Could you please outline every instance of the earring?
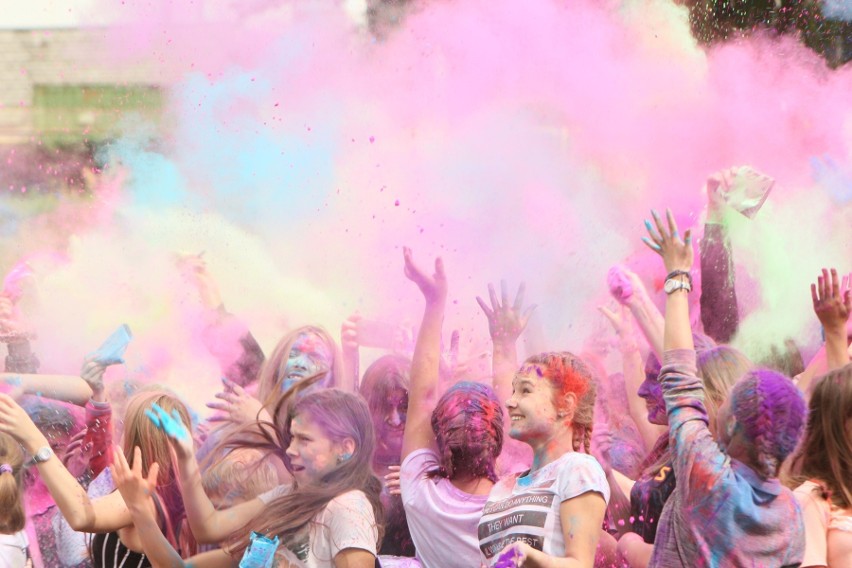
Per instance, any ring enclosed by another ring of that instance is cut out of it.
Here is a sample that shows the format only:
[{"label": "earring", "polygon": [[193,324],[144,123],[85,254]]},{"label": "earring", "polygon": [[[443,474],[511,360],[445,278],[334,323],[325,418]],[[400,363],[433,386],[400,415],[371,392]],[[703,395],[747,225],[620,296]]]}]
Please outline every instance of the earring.
[{"label": "earring", "polygon": [[337,463],[338,465],[344,462],[349,460],[352,457],[350,453],[344,453],[346,454],[339,455],[337,458]]}]

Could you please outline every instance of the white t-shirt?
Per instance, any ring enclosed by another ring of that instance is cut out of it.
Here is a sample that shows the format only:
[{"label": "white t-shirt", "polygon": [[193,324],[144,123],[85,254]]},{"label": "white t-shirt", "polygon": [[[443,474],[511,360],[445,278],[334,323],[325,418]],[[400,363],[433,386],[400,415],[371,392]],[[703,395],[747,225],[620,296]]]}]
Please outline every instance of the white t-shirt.
[{"label": "white t-shirt", "polygon": [[400,478],[402,499],[411,536],[416,549],[417,556],[424,568],[475,567],[480,566],[480,558],[477,528],[488,495],[471,495],[460,490],[445,478],[429,478],[428,473],[438,468],[439,462],[437,454],[427,448],[411,452],[402,463]]},{"label": "white t-shirt", "polygon": [[565,556],[565,546],[560,509],[562,502],[589,492],[598,492],[608,503],[610,492],[604,471],[594,457],[585,454],[570,452],[542,468],[531,476],[511,475],[499,481],[492,489],[478,526],[479,545],[486,565],[509,544],[516,541],[524,541],[532,547],[549,555],[560,557]]},{"label": "white t-shirt", "polygon": [[27,565],[28,553],[27,555],[28,543],[28,538],[24,530],[11,534],[0,534],[0,565],[4,568],[23,568]]},{"label": "white t-shirt", "polygon": [[[375,556],[377,552],[378,531],[372,505],[362,491],[354,490],[342,494],[333,499],[312,523],[309,532],[309,539],[297,550],[290,551],[308,568],[334,568],[334,557],[341,551],[349,548],[364,549]],[[284,495],[292,489],[292,485],[282,485],[258,497],[266,506],[277,497]]]}]

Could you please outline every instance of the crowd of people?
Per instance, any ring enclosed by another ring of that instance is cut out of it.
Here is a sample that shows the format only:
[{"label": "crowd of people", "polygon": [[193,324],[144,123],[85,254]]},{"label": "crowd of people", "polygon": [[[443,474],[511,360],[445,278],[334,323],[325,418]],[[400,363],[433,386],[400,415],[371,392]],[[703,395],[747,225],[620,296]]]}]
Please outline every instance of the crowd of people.
[{"label": "crowd of people", "polygon": [[[739,326],[734,267],[724,221],[724,201],[711,193],[696,268],[691,230],[680,233],[671,211],[645,221],[645,244],[662,258],[656,269],[664,288],[655,293],[632,271],[616,265],[605,280],[616,304],[600,308],[616,334],[623,369],[609,373],[599,354],[587,348],[538,353],[518,362],[518,342],[536,306],[526,306],[524,285],[512,300],[505,283],[479,301],[493,342],[491,381],[459,380],[442,355],[442,328],[451,278],[439,257],[428,270],[405,247],[402,270],[426,304],[412,350],[388,351],[359,373],[359,327],[357,315],[342,324],[340,344],[321,326],[304,326],[286,333],[267,357],[247,328],[237,341],[238,356],[220,357],[223,389],[209,405],[216,413],[204,422],[178,395],[159,385],[111,385],[103,376],[115,359],[87,356],[79,377],[42,375],[26,336],[6,333],[9,350],[0,395],[0,566],[119,568],[166,567],[515,567],[852,567],[852,365],[850,361],[851,276],[824,269],[810,290],[825,342],[807,364],[793,338],[758,362],[729,345]],[[211,316],[207,340],[235,324],[202,260],[183,262]],[[14,329],[14,298],[0,297],[0,325]]]}]

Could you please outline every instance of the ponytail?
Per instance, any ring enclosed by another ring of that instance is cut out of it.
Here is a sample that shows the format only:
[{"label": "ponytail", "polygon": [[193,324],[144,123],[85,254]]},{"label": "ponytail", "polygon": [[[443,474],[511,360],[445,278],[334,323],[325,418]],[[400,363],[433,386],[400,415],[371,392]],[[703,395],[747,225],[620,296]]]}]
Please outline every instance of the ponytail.
[{"label": "ponytail", "polygon": [[22,472],[24,454],[19,444],[12,438],[6,434],[0,432],[0,534],[12,534],[20,531],[25,527],[26,518],[22,501],[23,494],[22,489]]}]

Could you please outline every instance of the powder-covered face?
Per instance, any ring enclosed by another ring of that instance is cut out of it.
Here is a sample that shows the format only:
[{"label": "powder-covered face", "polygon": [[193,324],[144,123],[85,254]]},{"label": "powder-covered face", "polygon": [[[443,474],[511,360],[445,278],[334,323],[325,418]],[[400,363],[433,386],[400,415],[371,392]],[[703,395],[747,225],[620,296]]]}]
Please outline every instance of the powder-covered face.
[{"label": "powder-covered face", "polygon": [[311,333],[300,334],[292,346],[282,376],[281,385],[282,391],[286,390],[296,383],[315,374],[321,370],[330,368],[333,355],[327,344],[318,335]]},{"label": "powder-covered face", "polygon": [[408,404],[408,393],[404,389],[397,387],[390,392],[387,400],[383,401],[383,411],[373,417],[374,426],[377,440],[376,458],[383,462],[397,463],[402,451],[402,440],[407,416]]},{"label": "powder-covered face", "polygon": [[345,456],[345,450],[341,445],[330,440],[317,423],[305,415],[296,415],[292,420],[290,428],[292,438],[286,452],[290,460],[292,473],[298,483],[318,483],[323,477],[337,467],[340,458]]},{"label": "powder-covered face", "polygon": [[653,365],[649,363],[645,369],[645,379],[640,386],[637,395],[645,400],[648,413],[648,419],[650,423],[658,425],[667,425],[668,421],[665,403],[661,386],[658,381],[658,376],[660,369],[658,365]]},{"label": "powder-covered face", "polygon": [[520,369],[513,379],[513,394],[506,403],[510,421],[509,435],[514,439],[529,443],[550,439],[553,435],[558,421],[558,411],[554,403],[554,390],[550,383],[544,376],[543,369],[537,365],[526,365]]}]

